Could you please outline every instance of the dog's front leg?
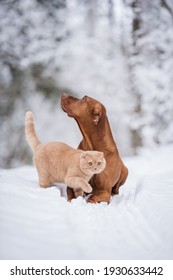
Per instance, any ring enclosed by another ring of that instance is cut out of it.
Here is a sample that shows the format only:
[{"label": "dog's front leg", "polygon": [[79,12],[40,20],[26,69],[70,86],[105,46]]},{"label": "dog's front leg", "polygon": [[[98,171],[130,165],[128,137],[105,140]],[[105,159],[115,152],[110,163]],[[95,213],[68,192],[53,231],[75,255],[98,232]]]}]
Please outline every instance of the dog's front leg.
[{"label": "dog's front leg", "polygon": [[67,187],[67,197],[68,201],[70,201],[75,198],[76,198],[75,194],[73,189],[68,186]]},{"label": "dog's front leg", "polygon": [[108,177],[104,175],[106,174],[101,173],[99,174],[94,176],[91,180],[91,185],[93,188],[92,194],[91,195],[87,200],[87,202],[92,203],[96,203],[105,202],[109,203],[111,198],[112,182],[106,178]]}]

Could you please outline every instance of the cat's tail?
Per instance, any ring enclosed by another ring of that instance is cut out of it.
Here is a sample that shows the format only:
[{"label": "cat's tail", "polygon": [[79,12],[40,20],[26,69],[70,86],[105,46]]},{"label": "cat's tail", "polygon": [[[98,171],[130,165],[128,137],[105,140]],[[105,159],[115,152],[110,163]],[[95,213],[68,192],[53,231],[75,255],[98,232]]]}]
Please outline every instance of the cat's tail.
[{"label": "cat's tail", "polygon": [[36,134],[35,128],[33,115],[31,111],[29,111],[26,113],[25,124],[25,133],[28,144],[30,145],[33,151],[37,148],[37,146],[41,144],[41,143],[38,138]]}]

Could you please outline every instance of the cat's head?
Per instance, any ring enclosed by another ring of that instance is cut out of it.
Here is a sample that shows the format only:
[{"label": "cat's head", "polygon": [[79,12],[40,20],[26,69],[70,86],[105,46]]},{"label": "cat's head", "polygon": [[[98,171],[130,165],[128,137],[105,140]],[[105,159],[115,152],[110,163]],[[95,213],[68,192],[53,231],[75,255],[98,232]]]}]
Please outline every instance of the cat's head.
[{"label": "cat's head", "polygon": [[83,173],[90,175],[97,174],[103,171],[106,165],[106,160],[105,160],[103,152],[93,151],[85,151],[81,154],[80,159],[80,167]]}]

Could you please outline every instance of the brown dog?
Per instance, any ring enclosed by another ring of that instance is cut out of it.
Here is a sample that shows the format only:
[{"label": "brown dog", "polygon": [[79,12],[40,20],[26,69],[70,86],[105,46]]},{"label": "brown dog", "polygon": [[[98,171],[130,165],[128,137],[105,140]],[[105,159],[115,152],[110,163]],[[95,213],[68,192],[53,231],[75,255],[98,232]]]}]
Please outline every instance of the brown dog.
[{"label": "brown dog", "polygon": [[[93,189],[92,195],[88,198],[88,202],[96,203],[99,202],[110,202],[111,195],[118,194],[119,192],[119,187],[124,184],[128,175],[128,170],[123,163],[121,159],[115,142],[113,138],[107,116],[105,107],[98,101],[85,95],[82,99],[78,99],[67,94],[63,94],[61,101],[61,106],[63,110],[67,113],[69,117],[73,117],[77,122],[83,136],[83,139],[79,145],[78,149],[87,150],[97,150],[103,152],[106,160],[106,167],[102,173],[94,175],[91,180],[90,183]],[[69,201],[75,197],[73,189],[67,187],[67,192]]]}]

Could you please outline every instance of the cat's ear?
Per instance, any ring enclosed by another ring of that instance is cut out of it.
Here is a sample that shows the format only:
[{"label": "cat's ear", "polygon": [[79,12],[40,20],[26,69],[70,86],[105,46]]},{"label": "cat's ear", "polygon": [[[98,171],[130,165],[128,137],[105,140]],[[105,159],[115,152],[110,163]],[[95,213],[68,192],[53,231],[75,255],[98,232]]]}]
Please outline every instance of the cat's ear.
[{"label": "cat's ear", "polygon": [[100,105],[101,104],[99,104],[95,106],[92,112],[93,118],[93,122],[96,126],[97,125],[102,115],[102,109]]},{"label": "cat's ear", "polygon": [[83,152],[81,155],[81,158],[85,158],[89,155],[88,154],[87,152]]}]

